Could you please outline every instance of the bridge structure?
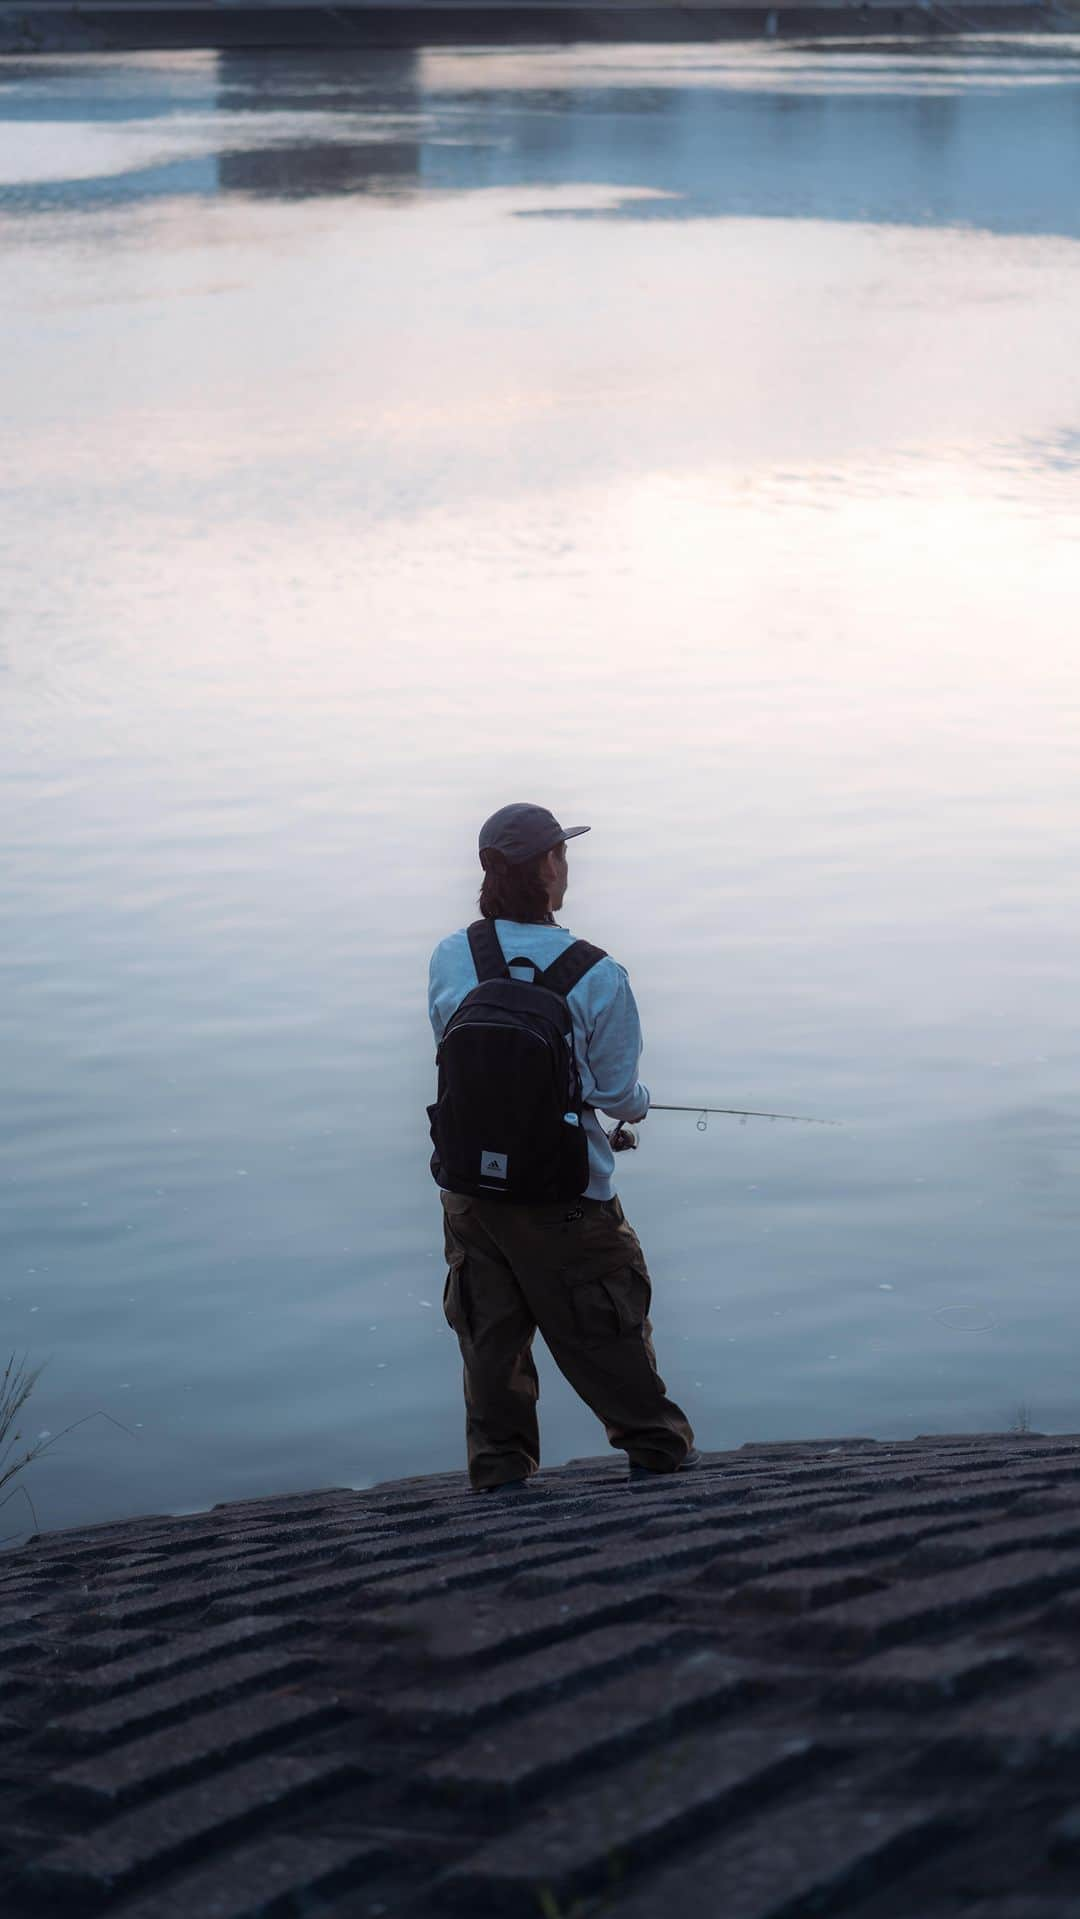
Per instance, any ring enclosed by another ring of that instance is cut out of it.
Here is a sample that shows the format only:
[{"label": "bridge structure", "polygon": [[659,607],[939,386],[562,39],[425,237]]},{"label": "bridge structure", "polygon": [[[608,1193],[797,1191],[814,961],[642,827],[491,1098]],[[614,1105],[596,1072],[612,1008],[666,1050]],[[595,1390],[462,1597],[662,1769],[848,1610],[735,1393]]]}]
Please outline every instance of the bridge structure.
[{"label": "bridge structure", "polygon": [[145,0],[9,0],[0,7],[0,52],[151,49],[319,47],[342,45],[401,46],[508,43],[545,44],[579,42],[690,42],[761,37],[862,38],[868,36],[954,36],[969,33],[1080,29],[1080,10],[1056,0],[780,0],[754,5],[742,0],[457,0]]}]

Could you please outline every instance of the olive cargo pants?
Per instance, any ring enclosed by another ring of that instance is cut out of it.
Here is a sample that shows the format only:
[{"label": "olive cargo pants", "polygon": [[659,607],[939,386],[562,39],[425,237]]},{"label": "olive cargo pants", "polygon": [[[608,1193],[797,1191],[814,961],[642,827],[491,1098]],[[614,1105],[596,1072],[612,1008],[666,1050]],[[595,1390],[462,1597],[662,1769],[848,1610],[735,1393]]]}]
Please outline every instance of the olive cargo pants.
[{"label": "olive cargo pants", "polygon": [[538,1379],[531,1349],[538,1328],[562,1373],[604,1424],[611,1444],[626,1451],[633,1463],[661,1472],[677,1470],[694,1443],[684,1412],[669,1399],[657,1371],[648,1316],[651,1286],[642,1249],[616,1198],[525,1205],[442,1192],[448,1272],[444,1296],[445,1317],[457,1335],[463,1356],[469,1478],[476,1490],[535,1474],[539,1466]]}]

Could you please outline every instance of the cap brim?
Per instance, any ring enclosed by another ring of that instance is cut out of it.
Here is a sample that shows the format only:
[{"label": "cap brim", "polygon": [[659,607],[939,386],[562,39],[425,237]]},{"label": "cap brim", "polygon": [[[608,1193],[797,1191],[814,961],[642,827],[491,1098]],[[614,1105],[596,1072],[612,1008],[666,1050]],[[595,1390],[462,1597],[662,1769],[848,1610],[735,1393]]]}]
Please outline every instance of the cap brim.
[{"label": "cap brim", "polygon": [[565,840],[587,833],[592,829],[588,826],[578,826],[576,827],[562,830],[562,837]]}]

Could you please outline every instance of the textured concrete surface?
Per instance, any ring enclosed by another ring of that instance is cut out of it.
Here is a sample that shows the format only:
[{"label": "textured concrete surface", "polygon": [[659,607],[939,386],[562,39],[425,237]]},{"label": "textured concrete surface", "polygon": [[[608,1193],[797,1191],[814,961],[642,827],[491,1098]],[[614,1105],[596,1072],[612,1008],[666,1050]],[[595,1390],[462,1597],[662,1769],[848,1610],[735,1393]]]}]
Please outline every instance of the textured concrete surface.
[{"label": "textured concrete surface", "polygon": [[789,1919],[841,1909],[859,1919],[1075,1919],[1080,1910],[1080,1439],[1006,1435],[752,1447],[707,1457],[701,1471],[631,1487],[618,1460],[586,1461],[545,1474],[518,1496],[472,1497],[460,1474],[260,1501],[41,1537],[0,1558],[0,1908],[6,1919],[107,1913],[119,1919],[358,1919],[362,1915],[652,1919],[675,1912],[727,1919]]}]

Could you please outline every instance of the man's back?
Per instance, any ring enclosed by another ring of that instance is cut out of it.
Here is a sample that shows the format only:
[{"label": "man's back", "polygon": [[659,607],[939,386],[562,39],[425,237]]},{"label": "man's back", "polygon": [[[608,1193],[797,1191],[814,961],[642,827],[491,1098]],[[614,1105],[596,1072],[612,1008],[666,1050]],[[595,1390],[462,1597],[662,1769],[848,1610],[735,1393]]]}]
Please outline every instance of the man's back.
[{"label": "man's back", "polygon": [[[575,1054],[582,1083],[585,1128],[589,1149],[590,1178],[585,1197],[606,1200],[614,1195],[614,1157],[595,1108],[616,1119],[639,1120],[648,1109],[648,1089],[637,1079],[642,1043],[637,1009],[626,971],[606,955],[571,990],[568,997],[573,1026]],[[437,1044],[462,999],[478,982],[466,931],[462,929],[441,941],[432,955],[429,978],[429,1015]],[[508,965],[517,957],[534,962],[542,971],[574,943],[576,935],[554,924],[496,919],[493,923]],[[532,977],[528,968],[523,968],[521,978]]]}]

